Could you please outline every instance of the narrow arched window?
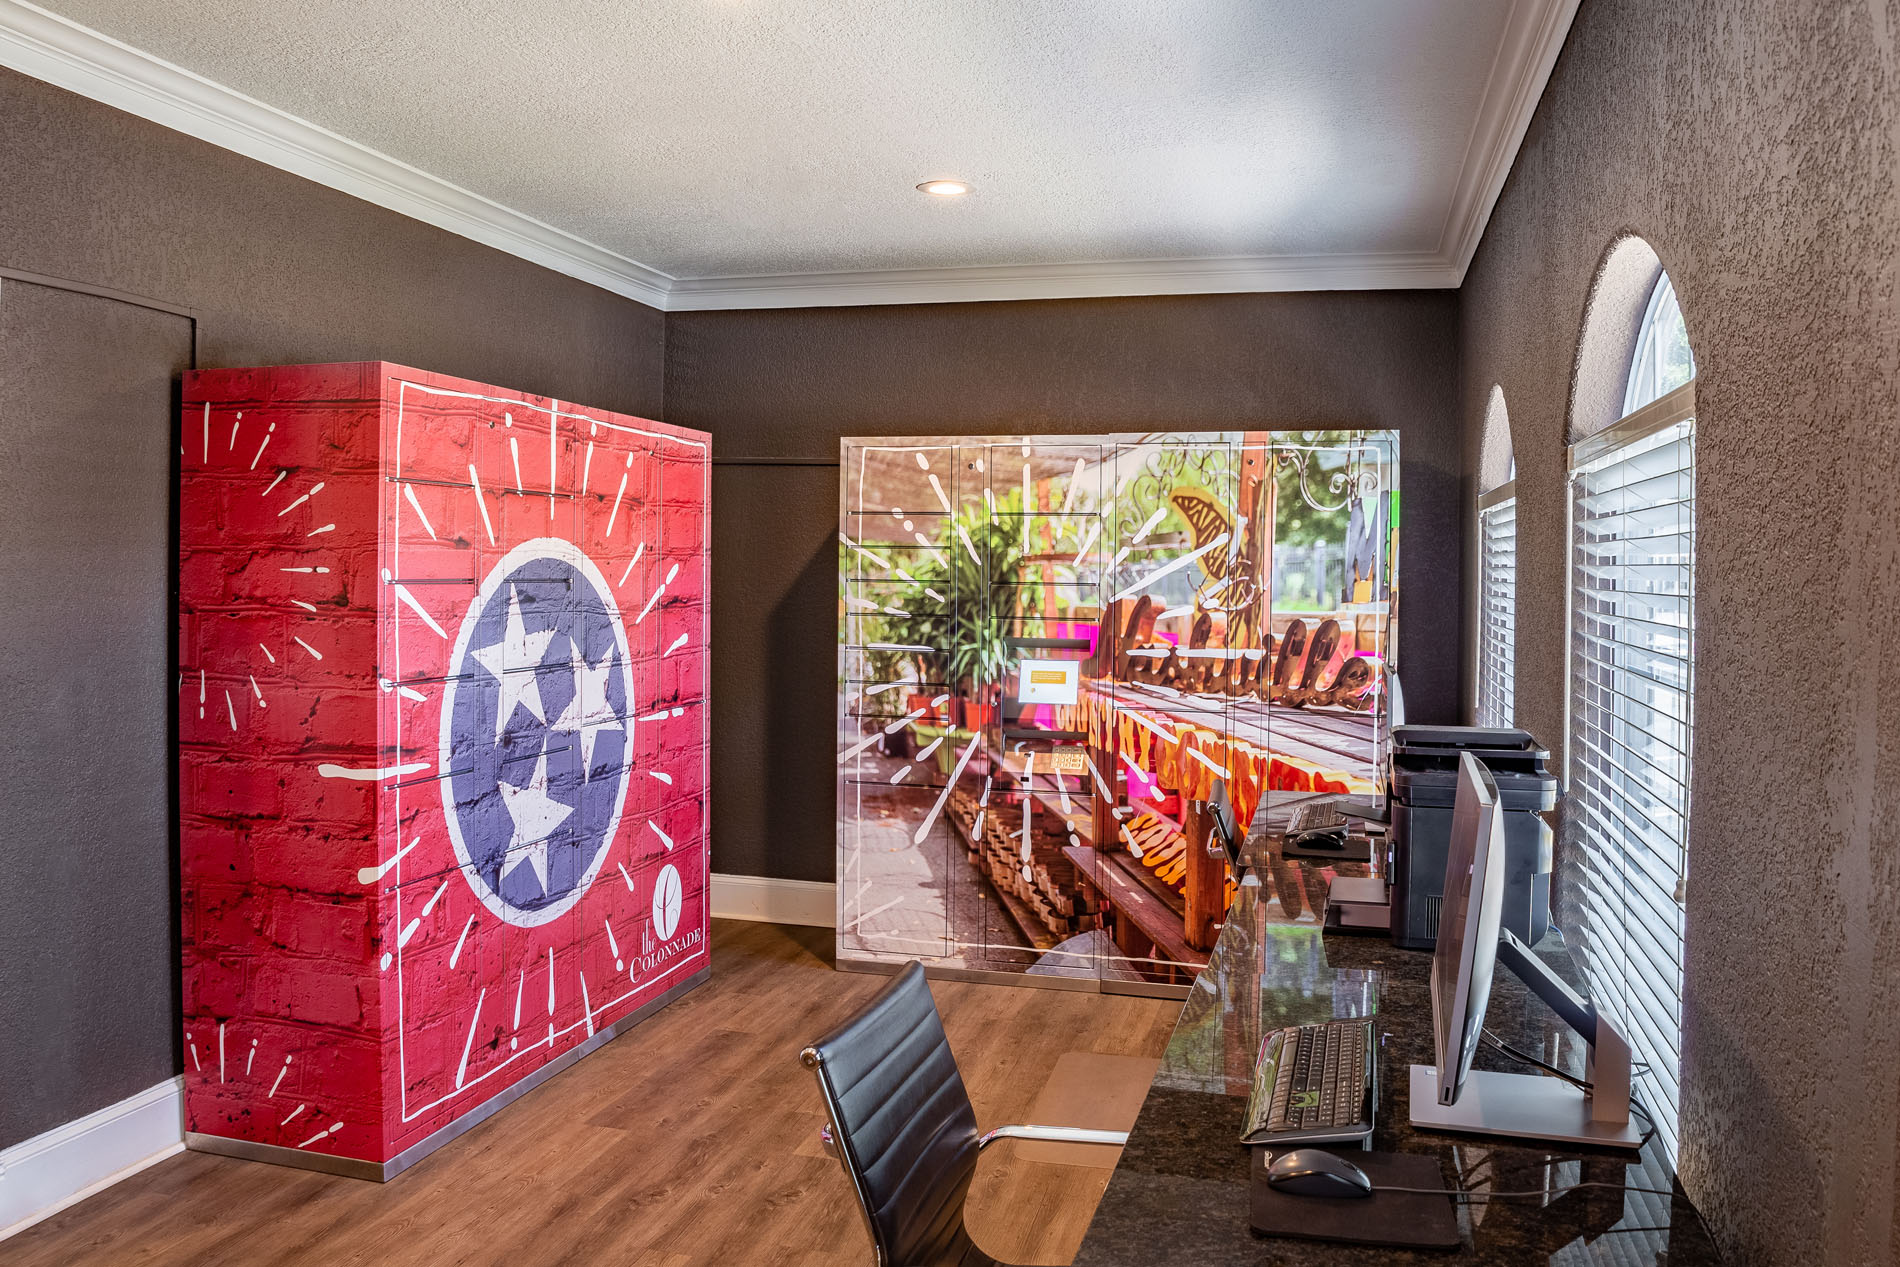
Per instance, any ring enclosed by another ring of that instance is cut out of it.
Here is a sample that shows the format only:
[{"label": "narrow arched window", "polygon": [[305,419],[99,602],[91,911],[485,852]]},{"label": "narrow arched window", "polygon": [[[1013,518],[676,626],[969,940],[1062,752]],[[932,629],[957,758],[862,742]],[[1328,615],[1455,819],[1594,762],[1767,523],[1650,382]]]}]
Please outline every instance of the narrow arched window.
[{"label": "narrow arched window", "polygon": [[[1593,999],[1627,1031],[1635,1058],[1647,1067],[1636,1083],[1670,1158],[1677,1154],[1680,1095],[1684,925],[1694,694],[1695,565],[1695,366],[1675,289],[1650,248],[1633,239],[1630,255],[1611,254],[1605,269],[1644,267],[1655,280],[1646,287],[1600,283],[1580,356],[1626,348],[1623,416],[1576,440],[1570,449],[1571,551],[1567,831],[1576,868],[1566,932],[1581,956]],[[1619,294],[1643,300],[1641,309],[1598,312]],[[1580,380],[1594,367],[1579,364]]]},{"label": "narrow arched window", "polygon": [[1508,417],[1501,388],[1493,386],[1489,400],[1480,455],[1478,507],[1480,585],[1476,715],[1480,726],[1509,727],[1515,723],[1516,526],[1515,466]]}]

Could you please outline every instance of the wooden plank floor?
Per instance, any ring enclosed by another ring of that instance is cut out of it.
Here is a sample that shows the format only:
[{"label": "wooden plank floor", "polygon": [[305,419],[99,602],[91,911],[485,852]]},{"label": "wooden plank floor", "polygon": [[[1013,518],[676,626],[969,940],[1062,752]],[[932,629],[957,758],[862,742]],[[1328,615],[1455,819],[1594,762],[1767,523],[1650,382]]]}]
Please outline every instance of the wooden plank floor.
[{"label": "wooden plank floor", "polygon": [[[613,1264],[617,1267],[680,1267],[687,1264],[870,1264],[871,1244],[841,1167],[817,1147],[822,1111],[811,1075],[795,1059],[800,1048],[874,994],[885,979],[831,969],[831,930],[715,921],[712,980],[384,1186],[192,1152],[166,1160],[0,1244],[0,1263],[10,1267],[145,1264],[236,1265]],[[1159,1056],[1179,1011],[1178,1002],[940,981],[932,986],[983,1128],[1023,1119],[1059,1056],[1069,1051]],[[1032,1163],[1010,1158],[1007,1142],[986,1153],[967,1206],[972,1233],[989,1253],[1021,1263],[1066,1263],[1074,1253],[1110,1172],[1105,1168]]]}]

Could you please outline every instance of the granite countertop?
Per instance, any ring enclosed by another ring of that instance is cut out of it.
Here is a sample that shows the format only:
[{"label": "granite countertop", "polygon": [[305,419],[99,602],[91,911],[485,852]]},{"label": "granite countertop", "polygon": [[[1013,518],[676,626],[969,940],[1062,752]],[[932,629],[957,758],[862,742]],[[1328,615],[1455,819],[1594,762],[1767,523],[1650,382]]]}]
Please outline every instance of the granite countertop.
[{"label": "granite countertop", "polygon": [[[1689,1267],[1721,1261],[1701,1219],[1680,1189],[1660,1144],[1652,1139],[1637,1157],[1625,1151],[1526,1146],[1498,1138],[1417,1132],[1409,1125],[1407,1071],[1411,1064],[1433,1064],[1428,952],[1400,950],[1384,938],[1323,933],[1317,921],[1326,883],[1320,868],[1269,854],[1246,876],[1208,966],[1192,988],[1149,1094],[1076,1258],[1076,1267],[1447,1263],[1525,1264],[1613,1264],[1628,1267]],[[1237,1142],[1262,1031],[1290,1024],[1375,1014],[1380,1047],[1375,1150],[1436,1156],[1448,1187],[1456,1175],[1467,1191],[1553,1191],[1555,1198],[1461,1203],[1457,1213],[1462,1251],[1406,1250],[1254,1236],[1249,1226],[1249,1151]],[[1506,1041],[1581,1074],[1584,1046],[1507,969],[1499,967],[1486,1022]],[[1536,950],[1573,983],[1577,978],[1568,953],[1554,935]],[[1581,1180],[1674,1192],[1673,1197],[1599,1188],[1562,1192]],[[1486,1047],[1476,1057],[1475,1067],[1527,1071]]]}]

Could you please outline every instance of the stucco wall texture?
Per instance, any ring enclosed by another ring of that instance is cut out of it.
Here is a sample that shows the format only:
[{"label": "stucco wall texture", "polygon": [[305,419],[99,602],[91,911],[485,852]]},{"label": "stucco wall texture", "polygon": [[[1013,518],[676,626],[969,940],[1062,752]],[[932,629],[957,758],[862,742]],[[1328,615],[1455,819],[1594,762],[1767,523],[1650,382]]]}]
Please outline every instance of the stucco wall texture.
[{"label": "stucco wall texture", "polygon": [[1675,280],[1699,367],[1696,693],[1685,966],[1683,1180],[1733,1258],[1743,1263],[1893,1263],[1900,1131],[1900,769],[1900,668],[1889,644],[1900,624],[1896,478],[1900,476],[1900,327],[1894,302],[1900,202],[1896,195],[1896,7],[1888,0],[1818,5],[1811,0],[1586,0],[1460,296],[1468,527],[1488,395],[1501,385],[1515,445],[1519,526],[1517,696],[1520,721],[1556,747],[1564,740],[1567,437],[1578,335],[1598,262],[1619,234],[1642,234]]}]

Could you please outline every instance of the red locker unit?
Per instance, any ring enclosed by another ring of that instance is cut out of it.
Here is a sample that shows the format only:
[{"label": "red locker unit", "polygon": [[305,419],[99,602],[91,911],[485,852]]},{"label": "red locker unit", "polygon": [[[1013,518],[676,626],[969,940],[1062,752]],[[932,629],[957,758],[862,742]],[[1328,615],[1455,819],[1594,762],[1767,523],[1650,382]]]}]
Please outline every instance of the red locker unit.
[{"label": "red locker unit", "polygon": [[193,1147],[384,1180],[707,976],[708,434],[381,362],[195,371],[184,383],[180,498],[179,757],[187,1133]]}]

